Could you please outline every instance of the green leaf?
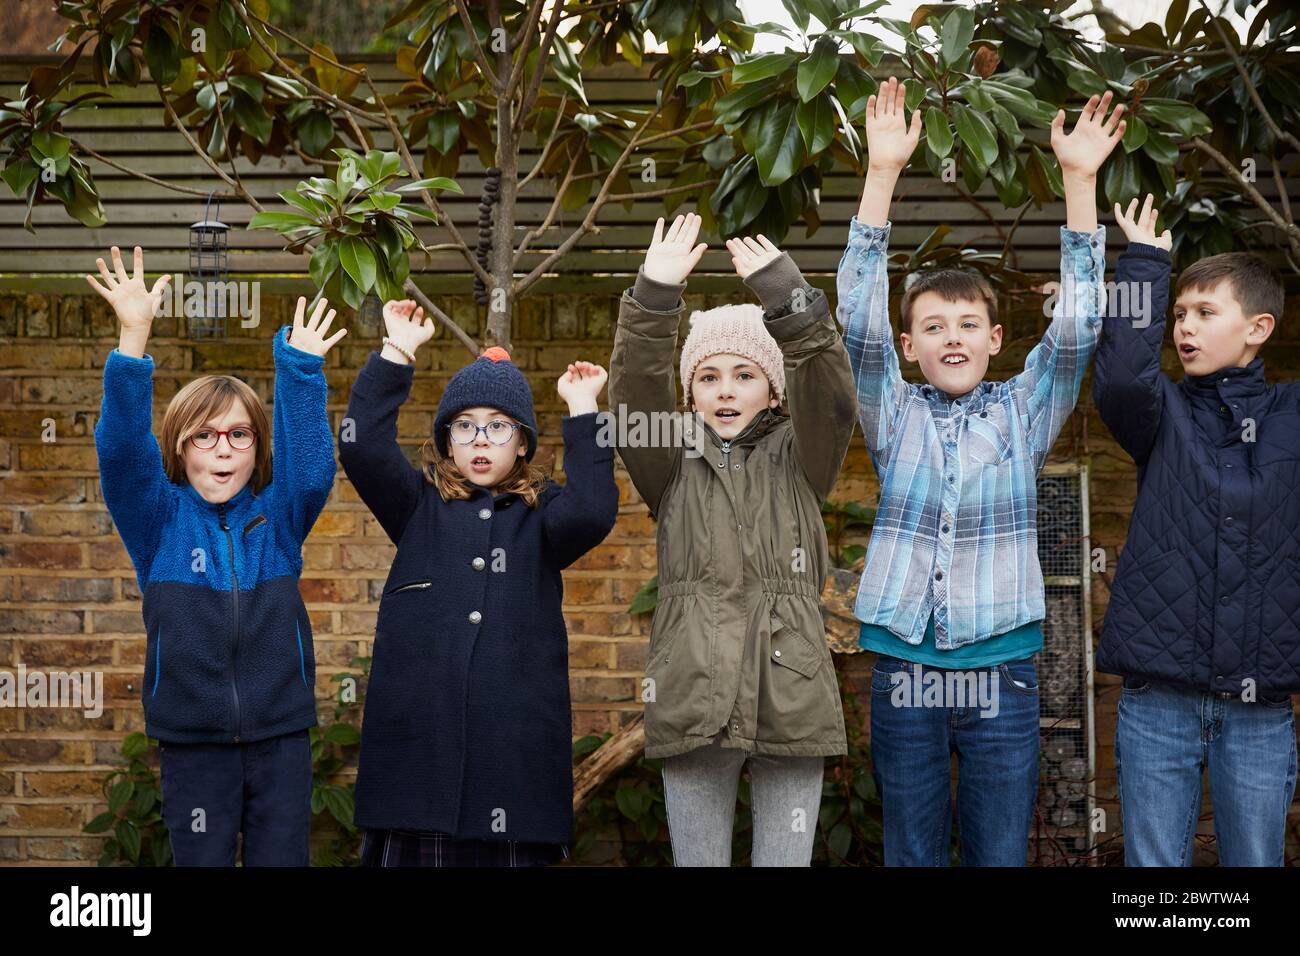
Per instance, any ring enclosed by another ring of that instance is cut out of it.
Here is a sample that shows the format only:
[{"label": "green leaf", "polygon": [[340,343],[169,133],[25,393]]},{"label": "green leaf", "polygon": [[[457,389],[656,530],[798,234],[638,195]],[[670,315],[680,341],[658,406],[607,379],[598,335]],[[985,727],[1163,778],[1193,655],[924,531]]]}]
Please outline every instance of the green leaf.
[{"label": "green leaf", "polygon": [[558,80],[574,94],[585,106],[588,102],[582,82],[581,73],[581,68],[566,39],[557,39],[551,48],[553,56],[552,61],[552,66]]},{"label": "green leaf", "polygon": [[[1145,153],[1161,166],[1173,167],[1177,162],[1179,150],[1176,144],[1167,136],[1148,129],[1148,133],[1142,148]],[[1130,123],[1137,117],[1130,117]]]},{"label": "green leaf", "polygon": [[17,198],[26,198],[28,189],[38,176],[41,168],[35,163],[25,157],[12,157],[1,175]]},{"label": "green leaf", "polygon": [[445,177],[431,177],[404,184],[397,188],[397,192],[404,193],[418,191],[422,189],[441,190],[458,194],[463,194],[463,190],[455,180]]},{"label": "green leaf", "polygon": [[941,30],[942,44],[940,54],[941,62],[945,67],[952,65],[969,46],[973,38],[974,30],[974,20],[972,12],[964,7],[957,6],[949,12],[943,21]]},{"label": "green leaf", "polygon": [[373,287],[376,276],[375,257],[367,242],[355,236],[349,236],[340,241],[339,254],[340,263],[347,274],[353,281],[363,295]]},{"label": "green leaf", "polygon": [[271,229],[286,234],[297,231],[303,228],[315,226],[315,221],[303,215],[285,212],[269,212],[263,211],[256,214],[249,220],[248,229]]},{"label": "green leaf", "polygon": [[1113,153],[1107,163],[1103,178],[1103,189],[1109,203],[1127,204],[1130,200],[1138,196],[1140,188],[1137,163],[1127,152]]},{"label": "green leaf", "polygon": [[798,54],[788,53],[766,53],[743,61],[735,66],[732,71],[732,83],[737,86],[747,85],[756,81],[776,76],[784,72],[799,59]]},{"label": "green leaf", "polygon": [[134,782],[128,777],[124,776],[115,783],[109,791],[108,800],[109,810],[115,813],[122,808],[133,795],[134,791]]},{"label": "green leaf", "polygon": [[94,834],[106,832],[117,821],[117,816],[111,812],[104,812],[95,817],[87,824],[83,828],[83,832]]},{"label": "green leaf", "polygon": [[138,860],[141,846],[141,838],[139,830],[130,821],[123,819],[118,822],[114,829],[115,837],[130,860],[134,862]]},{"label": "green leaf", "polygon": [[939,157],[947,157],[951,151],[954,139],[948,118],[941,110],[932,106],[927,108],[924,119],[927,142],[931,150]]},{"label": "green leaf", "polygon": [[314,285],[318,290],[324,287],[339,265],[339,253],[337,241],[325,240],[318,246],[310,258],[309,273]]},{"label": "green leaf", "polygon": [[810,102],[800,103],[797,108],[797,119],[801,135],[808,154],[814,156],[818,155],[828,147],[834,135],[835,129],[835,112],[828,96],[820,96]]},{"label": "green leaf", "polygon": [[755,83],[747,84],[724,95],[717,100],[714,110],[718,121],[730,127],[734,125],[748,112],[761,104],[765,104],[780,85],[777,80],[770,79]]},{"label": "green leaf", "polygon": [[48,130],[38,130],[31,135],[31,146],[44,158],[59,160],[68,156],[70,148],[70,138]]},{"label": "green leaf", "polygon": [[987,117],[959,103],[953,103],[951,108],[956,129],[963,142],[981,161],[986,168],[997,160],[998,148],[995,128]]},{"label": "green leaf", "polygon": [[833,39],[822,37],[815,44],[812,53],[799,64],[797,71],[796,88],[800,100],[807,103],[822,92],[836,74],[839,64],[838,49]]},{"label": "green leaf", "polygon": [[1212,129],[1212,123],[1204,113],[1189,104],[1167,99],[1146,98],[1140,103],[1140,113],[1146,119],[1171,128],[1187,138],[1208,134]]},{"label": "green leaf", "polygon": [[180,73],[181,63],[177,42],[156,19],[151,25],[142,52],[152,78],[164,86],[171,84]]},{"label": "green leaf", "polygon": [[312,110],[298,123],[296,130],[300,144],[304,152],[311,156],[322,156],[333,140],[335,134],[333,124],[329,115],[319,110]]},{"label": "green leaf", "polygon": [[1063,179],[1059,166],[1054,157],[1048,157],[1036,146],[1031,146],[1031,155],[1036,162],[1044,180],[1056,197],[1064,197]]},{"label": "green leaf", "polygon": [[325,730],[324,735],[329,742],[343,746],[351,746],[360,742],[360,732],[352,725],[340,722],[329,725]]},{"label": "green leaf", "polygon": [[760,141],[755,155],[761,181],[764,185],[773,186],[782,183],[796,172],[805,157],[794,102],[787,102],[769,108],[762,117],[759,129]]},{"label": "green leaf", "polygon": [[1140,117],[1130,116],[1127,121],[1125,131],[1122,140],[1125,152],[1131,153],[1141,148],[1147,140],[1149,131],[1147,125]]}]

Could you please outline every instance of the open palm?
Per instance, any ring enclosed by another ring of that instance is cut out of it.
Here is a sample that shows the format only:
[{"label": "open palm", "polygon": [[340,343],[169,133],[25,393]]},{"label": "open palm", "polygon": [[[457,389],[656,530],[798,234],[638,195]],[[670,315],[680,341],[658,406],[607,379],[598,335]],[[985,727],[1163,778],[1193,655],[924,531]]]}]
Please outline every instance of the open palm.
[{"label": "open palm", "polygon": [[112,246],[111,253],[114,269],[111,273],[102,257],[95,261],[103,281],[102,285],[91,275],[86,276],[89,285],[110,304],[124,329],[149,329],[161,301],[163,291],[170,280],[170,275],[160,276],[151,289],[146,286],[144,277],[143,252],[139,245],[134,248],[133,273],[128,276],[118,246]]},{"label": "open palm", "polygon": [[657,220],[652,240],[647,252],[643,268],[646,277],[667,284],[680,284],[685,281],[708,247],[705,243],[696,243],[702,222],[701,216],[692,213],[677,216],[665,234],[663,217]]}]

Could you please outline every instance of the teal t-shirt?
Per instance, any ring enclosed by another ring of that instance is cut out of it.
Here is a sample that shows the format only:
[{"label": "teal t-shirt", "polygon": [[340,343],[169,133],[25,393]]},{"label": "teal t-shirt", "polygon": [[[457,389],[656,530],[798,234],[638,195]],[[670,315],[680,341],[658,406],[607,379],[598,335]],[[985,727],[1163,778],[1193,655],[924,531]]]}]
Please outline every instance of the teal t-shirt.
[{"label": "teal t-shirt", "polygon": [[931,614],[921,645],[912,645],[880,625],[861,623],[859,645],[866,650],[935,668],[964,669],[991,667],[1030,656],[1043,648],[1044,639],[1040,621],[1031,622],[1003,634],[947,651],[937,648],[933,614]]}]

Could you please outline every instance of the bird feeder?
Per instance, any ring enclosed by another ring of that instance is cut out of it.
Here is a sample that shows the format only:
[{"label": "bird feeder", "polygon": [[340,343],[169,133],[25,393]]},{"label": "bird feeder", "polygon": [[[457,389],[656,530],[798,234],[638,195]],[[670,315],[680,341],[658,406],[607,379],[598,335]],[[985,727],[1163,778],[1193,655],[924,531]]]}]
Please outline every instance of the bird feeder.
[{"label": "bird feeder", "polygon": [[214,196],[209,195],[202,220],[191,224],[189,231],[189,278],[201,284],[203,291],[202,302],[195,315],[188,316],[188,325],[191,336],[195,338],[224,338],[230,309],[229,295],[230,287],[228,236],[230,227],[219,219],[220,201],[216,202],[215,214],[212,209]]}]

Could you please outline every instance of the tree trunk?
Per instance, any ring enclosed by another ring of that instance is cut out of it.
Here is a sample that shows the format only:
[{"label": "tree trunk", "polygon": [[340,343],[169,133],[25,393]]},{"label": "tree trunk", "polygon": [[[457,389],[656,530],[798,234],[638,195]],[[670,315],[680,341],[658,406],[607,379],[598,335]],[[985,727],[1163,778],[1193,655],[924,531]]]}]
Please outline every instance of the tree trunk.
[{"label": "tree trunk", "polygon": [[588,756],[574,771],[574,791],[573,806],[576,813],[585,804],[602,784],[640,756],[645,745],[644,717],[639,712],[623,728],[608,739],[603,745]]}]

